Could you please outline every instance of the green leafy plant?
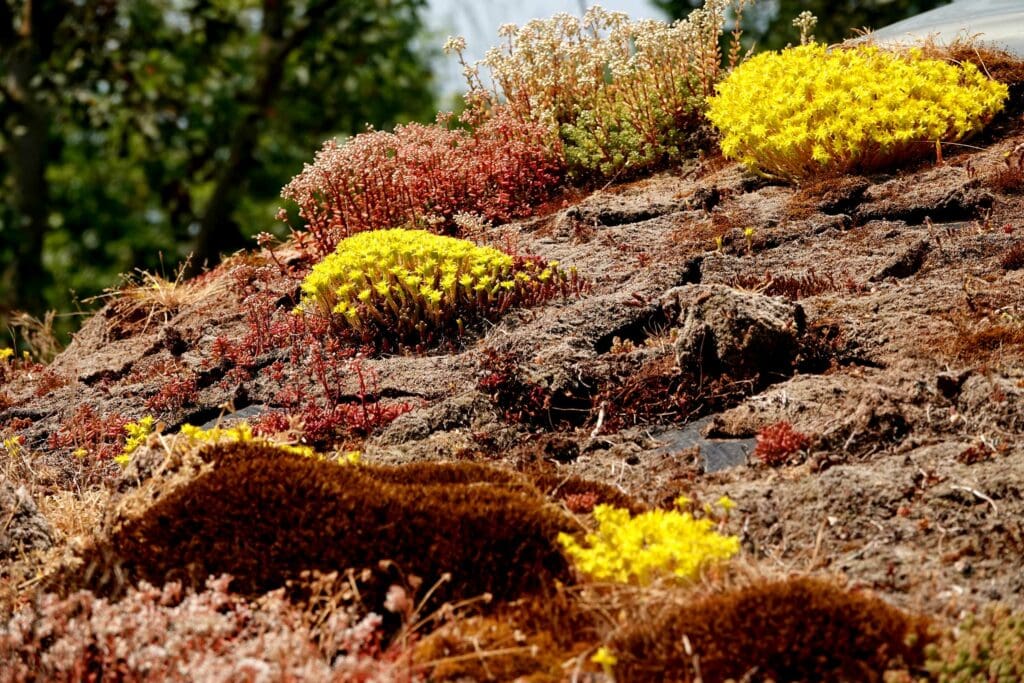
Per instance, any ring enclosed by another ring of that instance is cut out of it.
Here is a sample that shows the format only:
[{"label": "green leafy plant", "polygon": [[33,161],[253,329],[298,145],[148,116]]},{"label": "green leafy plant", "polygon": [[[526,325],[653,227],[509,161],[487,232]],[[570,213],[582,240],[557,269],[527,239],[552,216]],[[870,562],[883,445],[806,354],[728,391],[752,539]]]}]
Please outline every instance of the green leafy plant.
[{"label": "green leafy plant", "polygon": [[1024,680],[1024,614],[1012,612],[1004,606],[994,606],[977,615],[971,615],[957,628],[957,638],[929,650],[927,669],[934,679],[943,683],[1007,683]]},{"label": "green leafy plant", "polygon": [[717,94],[709,100],[707,117],[721,132],[721,150],[727,158],[739,160],[755,173],[796,180],[824,173],[871,172],[934,152],[938,144],[962,139],[981,130],[1003,106],[1008,94],[1007,86],[988,79],[972,64],[953,65],[939,60],[925,58],[920,50],[886,51],[872,45],[830,49],[820,44],[807,44],[774,53],[763,53],[745,62],[717,86]]},{"label": "green leafy plant", "polygon": [[381,345],[420,346],[443,338],[454,339],[463,334],[468,326],[481,320],[494,320],[512,306],[534,304],[579,287],[573,270],[563,271],[555,260],[546,264],[535,258],[516,257],[490,247],[477,246],[471,242],[423,231],[397,228],[359,233],[340,242],[335,252],[315,266],[302,284],[302,298],[298,311],[328,314],[341,330]]},{"label": "green leafy plant", "polygon": [[[688,500],[681,497],[677,502],[678,510],[653,510],[631,516],[628,510],[602,504],[595,507],[593,513],[598,525],[597,531],[586,535],[584,545],[568,534],[560,534],[559,541],[580,571],[594,579],[644,585],[660,575],[670,575],[687,580],[695,578],[704,567],[711,563],[729,559],[739,551],[739,538],[718,533],[713,520],[706,517],[699,519],[685,510]],[[735,504],[724,496],[718,503],[726,512]]]}]

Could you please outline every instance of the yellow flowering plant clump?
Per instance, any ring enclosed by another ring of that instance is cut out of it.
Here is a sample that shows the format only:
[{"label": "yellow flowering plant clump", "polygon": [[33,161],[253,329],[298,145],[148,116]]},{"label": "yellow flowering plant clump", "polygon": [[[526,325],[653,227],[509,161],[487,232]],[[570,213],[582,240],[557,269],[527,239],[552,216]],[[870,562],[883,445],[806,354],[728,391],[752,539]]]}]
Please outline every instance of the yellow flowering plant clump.
[{"label": "yellow flowering plant clump", "polygon": [[[702,568],[712,563],[729,559],[739,551],[739,538],[718,533],[715,521],[707,517],[697,518],[685,509],[690,501],[680,497],[675,510],[651,510],[631,517],[629,511],[604,504],[594,507],[594,517],[598,524],[598,530],[587,534],[582,545],[570,534],[560,533],[559,541],[582,573],[594,579],[645,585],[658,576],[669,575],[686,580],[697,577]],[[723,497],[718,503],[726,515],[733,502]]]},{"label": "yellow flowering plant clump", "polygon": [[321,457],[312,447],[304,445],[297,445],[282,443],[256,436],[251,426],[245,422],[241,422],[229,427],[214,427],[206,429],[186,423],[182,425],[174,442],[174,448],[189,448],[217,444],[258,442],[267,444],[284,451],[308,457],[317,458]]},{"label": "yellow flowering plant clump", "polygon": [[141,446],[145,443],[154,429],[154,416],[147,415],[135,422],[126,423],[123,428],[126,436],[125,443],[121,453],[114,457],[114,461],[123,467],[125,467],[129,464],[132,454]]},{"label": "yellow flowering plant clump", "polygon": [[362,453],[357,450],[338,451],[327,457],[308,445],[287,443],[273,439],[258,436],[247,422],[240,422],[228,427],[218,427],[204,428],[185,423],[171,442],[171,449],[185,450],[209,445],[239,443],[257,443],[267,445],[285,452],[321,460],[330,459],[340,464],[355,465],[361,463]]},{"label": "yellow flowering plant clump", "polygon": [[534,304],[580,288],[574,269],[563,271],[558,263],[511,255],[497,249],[424,231],[397,228],[360,233],[340,241],[335,251],[314,268],[303,283],[298,313],[313,312],[329,316],[341,331],[354,333],[356,338],[383,348],[424,346],[446,339],[450,341],[462,335],[467,327],[481,320],[494,320],[511,307]]},{"label": "yellow flowering plant clump", "polygon": [[717,86],[717,94],[709,100],[707,117],[720,132],[722,154],[763,175],[796,180],[824,173],[869,172],[887,168],[904,161],[933,153],[940,143],[960,140],[978,132],[1001,110],[1008,95],[1007,85],[990,80],[971,63],[956,65],[924,57],[920,50],[888,51],[872,45],[832,49],[813,43],[759,55],[744,62]]}]

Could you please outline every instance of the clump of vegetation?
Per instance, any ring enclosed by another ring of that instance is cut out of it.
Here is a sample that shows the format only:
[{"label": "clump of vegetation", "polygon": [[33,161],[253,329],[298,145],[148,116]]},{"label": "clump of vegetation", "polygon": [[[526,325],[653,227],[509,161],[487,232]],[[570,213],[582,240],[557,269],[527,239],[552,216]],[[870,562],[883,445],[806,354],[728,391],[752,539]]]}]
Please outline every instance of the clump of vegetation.
[{"label": "clump of vegetation", "polygon": [[[442,115],[434,125],[411,124],[396,126],[393,132],[368,131],[340,143],[329,139],[306,168],[282,189],[282,197],[295,201],[319,255],[329,254],[339,240],[362,231],[394,226],[409,226],[441,231],[453,229],[456,214],[473,213],[485,220],[503,221],[527,214],[534,205],[547,199],[562,175],[561,149],[552,143],[544,127],[499,109],[471,130],[453,127],[450,118]],[[283,208],[278,214],[281,221],[288,218]]]},{"label": "clump of vegetation", "polygon": [[926,623],[872,596],[846,590],[821,580],[798,578],[781,581],[762,581],[743,588],[722,592],[703,599],[670,605],[660,616],[631,625],[609,645],[616,662],[614,670],[616,681],[623,683],[668,679],[680,682],[742,680],[756,674],[756,680],[857,681],[880,683],[887,668],[923,664],[928,635]]},{"label": "clump of vegetation", "polygon": [[[981,130],[1003,107],[1009,91],[1006,85],[988,79],[974,64],[966,63],[958,66],[924,57],[919,49],[893,53],[871,45],[831,49],[815,43],[751,57],[717,86],[717,94],[709,100],[707,118],[721,131],[721,150],[727,158],[739,160],[755,173],[799,181],[825,173],[871,172],[932,153],[944,142],[960,140]],[[787,83],[787,87],[779,91],[778,83]]]},{"label": "clump of vegetation", "polygon": [[[626,14],[592,6],[581,19],[562,12],[551,18],[533,20],[521,27],[505,24],[500,33],[507,43],[488,52],[484,60],[469,66],[461,56],[466,44],[461,38],[449,39],[445,51],[458,53],[471,88],[467,98],[472,108],[501,100],[520,119],[541,123],[564,141],[566,161],[571,172],[578,176],[607,176],[644,169],[685,156],[702,118],[704,102],[723,71],[719,41],[730,6],[740,11],[744,3],[725,0],[709,0],[686,19],[669,24],[654,20],[631,21]],[[487,70],[495,86],[490,90],[481,79],[481,67]],[[738,61],[738,41],[729,61]]]},{"label": "clump of vegetation", "polygon": [[159,413],[175,413],[197,402],[199,394],[199,389],[194,372],[186,371],[180,376],[166,377],[164,383],[155,394],[147,399],[145,404],[147,409]]},{"label": "clump of vegetation", "polygon": [[835,292],[856,293],[864,290],[864,286],[858,283],[847,273],[841,273],[838,280],[835,273],[820,274],[812,267],[803,272],[795,274],[774,274],[768,270],[761,276],[752,274],[735,276],[731,286],[755,291],[766,296],[783,296],[792,301],[796,301],[826,293]]},{"label": "clump of vegetation", "polygon": [[66,449],[71,451],[75,457],[81,459],[90,458],[96,462],[111,461],[123,451],[126,437],[125,426],[132,421],[119,413],[99,413],[90,404],[83,404],[64,422],[58,430],[50,434],[46,444],[53,449]]},{"label": "clump of vegetation", "polygon": [[784,464],[793,456],[809,447],[810,441],[808,436],[798,431],[787,421],[783,421],[763,427],[758,433],[754,456],[767,465],[776,466]]},{"label": "clump of vegetation", "polygon": [[[547,591],[556,580],[569,581],[568,564],[556,545],[557,533],[570,529],[573,523],[532,488],[481,482],[476,469],[466,477],[479,483],[459,484],[451,466],[439,466],[439,484],[389,481],[388,473],[360,466],[342,466],[253,441],[217,445],[201,456],[214,465],[155,500],[144,490],[123,505],[109,536],[85,553],[86,569],[56,578],[56,585],[93,588],[100,594],[119,594],[123,578],[161,585],[169,579],[182,580],[187,587],[200,587],[209,575],[231,574],[233,590],[254,596],[286,585],[308,571],[369,570],[371,578],[360,590],[370,610],[382,602],[389,584],[388,566],[396,566],[404,576],[418,576],[427,587],[442,582],[433,595],[437,601],[474,597],[487,592],[500,599]],[[430,467],[422,464],[418,478],[430,482]]]},{"label": "clump of vegetation", "polygon": [[1007,249],[1002,255],[1000,259],[1000,264],[1003,269],[1008,270],[1017,270],[1024,269],[1024,242],[1018,242]]},{"label": "clump of vegetation", "polygon": [[[319,454],[310,446],[281,443],[262,438],[254,434],[253,428],[247,422],[240,422],[228,427],[212,427],[206,429],[189,424],[183,424],[172,442],[172,449],[183,451],[210,446],[239,443],[254,443],[277,449],[291,454],[314,458],[320,458]],[[347,462],[357,462],[359,458],[358,452],[352,451],[343,459]]]},{"label": "clump of vegetation", "polygon": [[957,629],[957,637],[930,650],[926,667],[933,678],[941,683],[999,683],[1024,680],[1024,615],[1012,612],[1004,606],[996,606],[987,609],[979,615],[970,615]]},{"label": "clump of vegetation", "polygon": [[[695,579],[706,565],[729,559],[739,551],[739,538],[718,533],[715,522],[707,517],[699,519],[684,509],[689,501],[682,497],[677,502],[678,510],[652,510],[632,516],[628,510],[602,504],[594,507],[593,514],[598,524],[597,530],[586,535],[584,545],[568,534],[560,534],[559,540],[579,571],[593,579],[646,585],[658,576],[669,575],[686,580]],[[734,504],[724,497],[718,504],[727,510]]]},{"label": "clump of vegetation", "polygon": [[[257,604],[229,592],[230,576],[211,579],[196,592],[186,592],[180,583],[172,582],[157,588],[144,583],[114,603],[83,590],[64,598],[45,593],[37,603],[22,608],[0,628],[0,661],[4,661],[3,681],[52,680],[96,680],[113,677],[119,680],[303,680],[374,681],[411,680],[398,674],[409,667],[407,661],[398,662],[399,653],[381,651],[381,617],[373,612],[359,618],[337,609],[314,627],[308,615],[276,592],[261,597]],[[316,645],[315,638],[332,643],[332,652],[324,653]]]},{"label": "clump of vegetation", "polygon": [[494,320],[513,306],[535,304],[580,287],[573,270],[563,271],[557,262],[544,263],[536,258],[515,257],[496,249],[424,231],[399,229],[364,232],[341,241],[335,252],[314,267],[303,283],[300,310],[330,315],[340,329],[352,331],[358,339],[383,345],[417,347],[461,337],[469,326],[484,320]]},{"label": "clump of vegetation", "polygon": [[154,431],[154,416],[147,415],[137,421],[128,423],[123,426],[125,434],[125,442],[121,453],[114,457],[114,461],[123,467],[127,466],[131,459],[132,454],[141,446],[146,443],[149,437]]}]

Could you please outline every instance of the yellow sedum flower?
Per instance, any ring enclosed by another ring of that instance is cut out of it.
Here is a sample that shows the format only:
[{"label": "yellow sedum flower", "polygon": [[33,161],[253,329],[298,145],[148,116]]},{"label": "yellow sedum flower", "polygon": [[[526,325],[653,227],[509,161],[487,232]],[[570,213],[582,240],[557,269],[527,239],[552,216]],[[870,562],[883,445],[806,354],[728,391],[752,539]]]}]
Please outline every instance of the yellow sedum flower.
[{"label": "yellow sedum flower", "polygon": [[[531,261],[516,258],[496,249],[424,231],[399,228],[358,233],[340,242],[335,252],[314,267],[303,283],[299,310],[336,314],[332,319],[342,328],[351,330],[364,339],[395,340],[401,345],[427,344],[439,336],[458,334],[457,320],[492,320],[511,305],[539,299],[537,292],[553,295],[555,289],[522,277],[523,271],[537,268]],[[545,271],[550,279],[560,284],[566,282],[566,276],[554,265],[549,265]]]},{"label": "yellow sedum flower", "polygon": [[0,351],[0,361],[8,361],[12,356],[13,358],[15,351],[11,348],[2,348]]},{"label": "yellow sedum flower", "polygon": [[2,446],[7,453],[11,458],[16,458],[23,455],[23,448],[21,439],[16,436],[12,436],[3,440]]},{"label": "yellow sedum flower", "polygon": [[176,441],[176,447],[182,445],[189,447],[240,442],[255,442],[267,444],[283,451],[317,459],[323,458],[312,447],[303,445],[296,445],[281,443],[255,436],[251,426],[245,422],[240,422],[231,427],[222,428],[216,427],[205,429],[189,424],[185,424],[180,428],[178,438],[184,440],[183,444]]},{"label": "yellow sedum flower", "polygon": [[822,174],[880,170],[934,152],[937,143],[960,140],[981,130],[1003,107],[1009,91],[1006,85],[988,79],[971,63],[956,65],[923,57],[919,49],[902,52],[887,51],[871,45],[832,49],[813,43],[773,53],[764,53],[747,60],[717,86],[717,94],[709,100],[707,118],[720,130],[722,155],[741,162],[756,173],[795,180]]},{"label": "yellow sedum flower", "polygon": [[712,519],[695,519],[692,514],[681,509],[688,502],[681,498],[678,510],[655,510],[632,517],[627,510],[601,504],[595,507],[594,516],[599,525],[597,531],[586,535],[584,544],[580,544],[570,534],[560,533],[559,540],[580,571],[593,579],[645,585],[659,575],[671,575],[684,580],[692,580],[708,564],[729,559],[739,551],[739,538],[716,533]]},{"label": "yellow sedum flower", "polygon": [[610,649],[605,646],[601,646],[590,659],[591,662],[602,667],[602,669],[606,676],[613,677],[613,668],[618,663],[618,659]]},{"label": "yellow sedum flower", "polygon": [[154,420],[153,416],[145,416],[136,422],[131,422],[124,425],[124,429],[126,436],[126,440],[121,454],[114,457],[114,461],[125,468],[129,463],[132,455],[141,445],[145,443],[149,436],[153,432]]}]

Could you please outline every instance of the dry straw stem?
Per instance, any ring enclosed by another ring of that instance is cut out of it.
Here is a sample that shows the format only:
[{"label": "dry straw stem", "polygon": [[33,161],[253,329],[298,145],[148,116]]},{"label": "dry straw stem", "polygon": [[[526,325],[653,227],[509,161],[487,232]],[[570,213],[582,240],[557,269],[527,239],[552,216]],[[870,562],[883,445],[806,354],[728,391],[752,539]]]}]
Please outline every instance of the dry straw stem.
[{"label": "dry straw stem", "polygon": [[117,287],[108,289],[102,294],[86,299],[84,303],[100,301],[109,303],[108,328],[124,335],[138,327],[138,334],[146,333],[151,324],[165,324],[182,309],[224,294],[227,290],[226,278],[200,277],[188,282],[183,278],[188,265],[186,261],[180,265],[173,280],[168,280],[159,275],[138,269],[133,273],[122,275],[122,283]]},{"label": "dry straw stem", "polygon": [[23,347],[31,356],[41,362],[49,362],[59,354],[62,348],[53,328],[56,316],[56,311],[48,311],[41,319],[24,312],[16,312],[11,314],[7,322],[12,338],[20,339]]},{"label": "dry straw stem", "polygon": [[93,488],[76,491],[63,490],[41,497],[38,502],[40,510],[51,524],[60,537],[69,541],[77,539],[83,540],[95,533],[100,527],[104,512],[111,497],[111,492],[106,488]]}]

